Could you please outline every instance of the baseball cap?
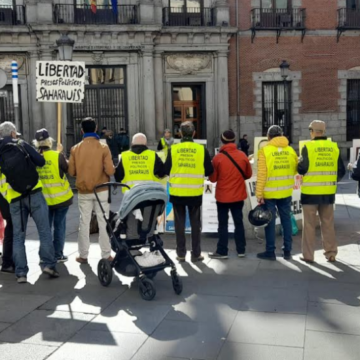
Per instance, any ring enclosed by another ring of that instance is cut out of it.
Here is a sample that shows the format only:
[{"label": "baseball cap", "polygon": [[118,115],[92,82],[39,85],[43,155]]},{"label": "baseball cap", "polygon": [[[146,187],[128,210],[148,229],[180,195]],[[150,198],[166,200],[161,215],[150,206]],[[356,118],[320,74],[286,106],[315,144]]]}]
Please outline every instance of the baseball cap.
[{"label": "baseball cap", "polygon": [[39,130],[38,130],[35,135],[35,139],[38,141],[42,141],[48,139],[50,137],[48,131],[44,128]]},{"label": "baseball cap", "polygon": [[267,133],[268,137],[272,138],[280,136],[283,136],[283,131],[281,127],[277,125],[273,125],[267,130],[269,131]]},{"label": "baseball cap", "polygon": [[309,126],[309,130],[310,129],[314,131],[320,132],[324,132],[326,128],[326,123],[320,120],[314,120],[314,122],[313,120]]}]

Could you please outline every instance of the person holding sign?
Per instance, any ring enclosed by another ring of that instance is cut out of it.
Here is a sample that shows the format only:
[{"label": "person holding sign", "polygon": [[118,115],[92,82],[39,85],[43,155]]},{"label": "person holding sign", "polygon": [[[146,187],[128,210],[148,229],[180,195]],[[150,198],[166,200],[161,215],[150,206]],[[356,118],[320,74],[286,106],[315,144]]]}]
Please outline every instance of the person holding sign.
[{"label": "person holding sign", "polygon": [[302,256],[300,259],[308,263],[314,263],[314,246],[316,233],[317,219],[316,214],[319,213],[324,254],[329,262],[336,262],[337,247],[334,224],[334,210],[335,196],[337,188],[337,183],[344,176],[346,171],[337,144],[327,139],[325,135],[326,126],[324,122],[319,120],[314,120],[309,126],[311,141],[306,143],[302,149],[298,169],[299,174],[304,175],[301,190],[301,201],[303,209]]},{"label": "person holding sign", "polygon": [[204,258],[201,253],[201,221],[200,217],[204,184],[204,176],[210,176],[213,172],[213,168],[210,156],[207,150],[204,146],[194,142],[195,129],[192,121],[187,121],[182,123],[180,127],[181,138],[181,143],[172,146],[165,163],[165,174],[170,176],[169,182],[170,190],[170,201],[173,205],[177,246],[176,250],[177,254],[177,260],[184,263],[186,255],[186,246],[185,225],[187,208],[189,213],[191,227],[192,245],[192,249],[191,262],[202,261]]},{"label": "person holding sign", "polygon": [[[137,184],[149,181],[158,181],[158,179],[164,177],[164,165],[162,161],[156,153],[156,152],[147,148],[147,139],[145,135],[141,133],[133,135],[131,150],[122,153],[120,159],[119,164],[116,169],[115,178],[117,182],[121,182],[127,185],[131,188],[136,184]],[[123,193],[128,190],[123,186]]]},{"label": "person holding sign", "polygon": [[266,251],[261,253],[257,254],[257,258],[268,260],[276,260],[275,250],[276,234],[275,230],[276,214],[276,209],[278,210],[283,230],[283,257],[287,260],[291,259],[292,241],[291,206],[292,194],[295,181],[294,176],[296,176],[298,159],[296,153],[289,145],[288,139],[284,136],[281,127],[277,125],[273,125],[268,130],[267,136],[269,143],[258,151],[258,172],[256,188],[256,196],[260,204],[265,204],[273,215],[272,220],[265,229],[266,245]]},{"label": "person holding sign", "polygon": [[55,254],[58,263],[65,262],[69,259],[63,254],[66,232],[66,216],[70,206],[73,202],[73,193],[66,176],[68,169],[68,163],[65,157],[62,153],[62,145],[58,143],[58,151],[52,150],[54,140],[50,136],[46,129],[41,129],[36,132],[35,137],[34,145],[43,156],[45,160],[45,166],[37,169],[41,181],[43,185],[43,194],[49,208],[49,216],[50,228],[54,227],[53,239]]}]

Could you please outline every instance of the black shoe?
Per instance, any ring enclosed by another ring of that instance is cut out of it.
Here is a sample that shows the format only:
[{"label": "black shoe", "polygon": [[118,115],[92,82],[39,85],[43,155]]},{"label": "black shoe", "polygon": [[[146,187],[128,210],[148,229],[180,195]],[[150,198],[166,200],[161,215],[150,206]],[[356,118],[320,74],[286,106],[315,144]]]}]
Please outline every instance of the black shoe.
[{"label": "black shoe", "polygon": [[222,255],[216,252],[212,253],[209,253],[209,257],[212,259],[227,259],[230,257],[227,255]]},{"label": "black shoe", "polygon": [[291,260],[292,258],[291,252],[289,251],[284,251],[283,256],[284,259],[287,260]]},{"label": "black shoe", "polygon": [[257,254],[257,258],[265,260],[269,260],[274,261],[276,260],[276,256],[274,252],[270,253],[272,252],[262,252],[264,253],[259,253]]},{"label": "black shoe", "polygon": [[68,257],[64,255],[60,256],[62,257],[57,258],[57,263],[63,263],[68,261]]},{"label": "black shoe", "polygon": [[5,267],[3,266],[2,265],[1,272],[6,273],[15,273],[15,268],[12,266]]}]

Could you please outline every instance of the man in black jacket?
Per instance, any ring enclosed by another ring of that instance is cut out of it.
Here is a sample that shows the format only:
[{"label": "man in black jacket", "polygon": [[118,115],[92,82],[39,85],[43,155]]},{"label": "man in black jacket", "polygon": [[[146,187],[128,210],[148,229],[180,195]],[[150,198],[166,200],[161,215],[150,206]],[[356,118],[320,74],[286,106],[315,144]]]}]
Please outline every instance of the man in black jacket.
[{"label": "man in black jacket", "polygon": [[[138,155],[142,154],[146,151],[150,151],[147,146],[147,137],[143,134],[139,133],[134,135],[130,151]],[[164,164],[157,154],[155,154],[155,160],[153,170],[153,174],[157,177],[162,179],[165,175],[164,168]],[[124,169],[124,162],[121,156],[119,162],[119,163],[116,169],[115,174],[115,178],[117,182],[122,182],[125,177],[125,172],[130,169]],[[136,164],[133,165],[136,166]]]},{"label": "man in black jacket", "polygon": [[318,120],[314,120],[309,127],[311,141],[304,146],[302,150],[298,166],[298,171],[300,175],[304,175],[301,191],[301,201],[303,209],[303,228],[302,247],[303,257],[300,259],[311,264],[314,260],[314,250],[316,222],[316,214],[319,213],[325,258],[330,262],[334,262],[337,254],[337,249],[334,224],[334,208],[336,189],[336,183],[342,179],[346,171],[336,143],[329,141],[325,135],[325,122]]}]

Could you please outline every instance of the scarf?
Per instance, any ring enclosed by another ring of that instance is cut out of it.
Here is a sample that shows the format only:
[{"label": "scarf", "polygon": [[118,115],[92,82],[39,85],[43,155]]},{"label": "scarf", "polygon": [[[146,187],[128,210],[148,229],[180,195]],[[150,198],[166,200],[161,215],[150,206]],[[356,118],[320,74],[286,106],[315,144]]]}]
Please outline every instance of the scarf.
[{"label": "scarf", "polygon": [[170,146],[173,145],[174,141],[174,139],[172,136],[170,139],[166,139],[164,136],[164,140],[168,147],[172,147]]}]

